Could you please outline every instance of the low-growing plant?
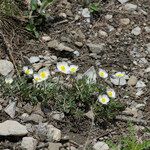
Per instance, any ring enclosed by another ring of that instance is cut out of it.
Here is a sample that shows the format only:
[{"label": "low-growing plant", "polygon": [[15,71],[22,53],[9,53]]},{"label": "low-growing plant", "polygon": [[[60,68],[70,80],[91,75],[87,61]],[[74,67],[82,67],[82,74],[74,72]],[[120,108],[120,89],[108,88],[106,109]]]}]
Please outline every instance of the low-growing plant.
[{"label": "low-growing plant", "polygon": [[[20,99],[24,101],[31,102],[34,104],[38,102],[46,103],[50,103],[52,108],[56,110],[61,111],[69,115],[80,116],[88,112],[92,108],[96,118],[100,118],[106,121],[114,118],[119,112],[123,110],[123,105],[119,101],[115,100],[116,94],[113,89],[107,88],[103,85],[99,83],[88,83],[88,77],[83,77],[80,79],[76,79],[75,74],[78,69],[78,66],[74,65],[69,66],[67,63],[63,62],[64,63],[57,63],[57,68],[59,72],[54,75],[50,75],[49,68],[44,68],[40,69],[37,73],[33,71],[33,69],[29,67],[23,67],[23,74],[19,78],[17,77],[13,79],[9,78],[1,78],[1,83],[0,90],[4,97],[9,97],[16,98]],[[108,78],[108,73],[104,70],[99,68],[99,76],[102,78]],[[69,75],[67,81],[65,73]]]},{"label": "low-growing plant", "polygon": [[89,8],[91,13],[99,12],[101,8],[100,3],[90,3]]},{"label": "low-growing plant", "polygon": [[108,141],[108,143],[111,149],[114,150],[149,150],[150,148],[150,140],[139,141],[138,140],[136,136],[136,132],[133,126],[133,125],[130,124],[129,129],[128,127],[129,132],[128,134],[122,137],[119,137],[119,141],[118,139],[119,143],[118,142],[119,146],[118,145],[113,143],[112,141]]},{"label": "low-growing plant", "polygon": [[26,29],[34,34],[37,39],[39,36],[39,34],[37,28],[38,27],[46,20],[47,15],[45,11],[46,11],[47,6],[51,4],[54,1],[52,0],[31,0],[30,3],[30,10],[26,12],[28,16],[28,22],[26,28]]}]

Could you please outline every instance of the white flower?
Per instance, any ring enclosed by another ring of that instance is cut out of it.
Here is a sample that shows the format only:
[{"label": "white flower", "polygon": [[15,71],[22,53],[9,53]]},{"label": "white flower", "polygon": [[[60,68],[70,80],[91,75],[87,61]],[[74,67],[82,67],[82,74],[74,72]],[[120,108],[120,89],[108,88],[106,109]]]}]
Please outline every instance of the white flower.
[{"label": "white flower", "polygon": [[34,74],[33,77],[33,81],[36,82],[41,82],[43,80],[41,79],[39,74]]},{"label": "white flower", "polygon": [[73,74],[77,72],[78,68],[78,66],[76,65],[71,65],[69,68],[70,73]]},{"label": "white flower", "polygon": [[57,69],[61,72],[67,74],[69,73],[69,67],[67,62],[58,62],[57,65]]},{"label": "white flower", "polygon": [[24,66],[23,69],[24,73],[27,75],[32,75],[33,73],[33,69],[29,68],[28,66]]},{"label": "white flower", "polygon": [[103,95],[99,95],[98,100],[100,103],[107,105],[107,104],[110,100],[108,96],[105,94]]},{"label": "white flower", "polygon": [[117,72],[117,74],[116,72],[114,76],[120,78],[124,77],[125,76],[125,72]]},{"label": "white flower", "polygon": [[5,78],[5,83],[7,84],[11,84],[13,82],[13,78],[9,77]]},{"label": "white flower", "polygon": [[106,94],[107,92],[107,95],[111,98],[116,98],[116,94],[114,90],[112,89],[107,89]]},{"label": "white flower", "polygon": [[103,69],[99,69],[99,76],[102,78],[107,78],[108,77],[108,73]]},{"label": "white flower", "polygon": [[39,76],[42,81],[48,79],[48,78],[50,74],[49,70],[47,69],[49,68],[43,68],[39,70],[38,73]]}]

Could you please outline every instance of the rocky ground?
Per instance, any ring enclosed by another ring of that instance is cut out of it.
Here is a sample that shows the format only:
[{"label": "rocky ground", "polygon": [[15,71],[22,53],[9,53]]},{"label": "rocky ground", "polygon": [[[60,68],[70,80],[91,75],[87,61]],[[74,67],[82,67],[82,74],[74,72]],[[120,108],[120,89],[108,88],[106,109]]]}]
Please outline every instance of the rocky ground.
[{"label": "rocky ground", "polygon": [[[81,2],[66,0],[61,0],[54,3],[48,10],[52,15],[58,17],[49,26],[42,29],[40,40],[25,38],[18,41],[14,38],[8,40],[11,47],[11,53],[6,51],[8,44],[4,42],[4,37],[0,36],[0,74],[4,76],[15,72],[16,66],[20,67],[29,64],[36,70],[44,66],[50,67],[63,60],[77,64],[80,68],[79,73],[83,73],[92,66],[96,68],[100,67],[106,70],[110,73],[114,73],[118,71],[124,71],[128,78],[123,82],[117,82],[113,80],[108,81],[111,86],[117,91],[117,98],[126,104],[126,109],[121,115],[117,116],[115,123],[110,124],[106,126],[97,124],[91,128],[91,120],[86,117],[76,122],[72,119],[68,118],[62,113],[55,110],[50,112],[42,108],[41,104],[34,106],[29,103],[17,101],[14,99],[6,99],[3,97],[0,98],[0,149],[18,150],[20,149],[33,150],[37,149],[46,150],[57,150],[61,149],[76,150],[84,149],[85,145],[90,143],[91,147],[86,148],[97,150],[108,150],[109,148],[104,141],[110,139],[115,141],[119,135],[125,133],[128,125],[126,122],[129,121],[134,122],[135,129],[140,133],[139,138],[144,139],[150,139],[150,133],[141,132],[150,125],[150,50],[150,0],[114,0],[108,1],[106,0],[101,2],[101,8],[100,12],[94,14],[90,13],[88,8],[83,6]],[[18,37],[17,31],[14,31],[13,37]]]}]

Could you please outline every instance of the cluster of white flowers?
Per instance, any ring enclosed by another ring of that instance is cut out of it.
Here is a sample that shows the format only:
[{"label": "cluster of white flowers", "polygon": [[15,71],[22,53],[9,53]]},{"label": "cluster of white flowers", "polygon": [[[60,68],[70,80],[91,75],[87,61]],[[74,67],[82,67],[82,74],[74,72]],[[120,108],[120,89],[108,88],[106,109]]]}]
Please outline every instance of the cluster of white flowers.
[{"label": "cluster of white flowers", "polygon": [[[37,73],[34,73],[33,69],[28,67],[29,66],[25,66],[23,67],[23,71],[26,75],[31,76],[33,76],[33,82],[36,83],[41,82],[45,80],[47,80],[50,75],[50,73],[48,69],[49,68],[44,68],[40,69]],[[76,65],[71,65],[69,66],[67,62],[58,62],[56,68],[57,66],[58,71],[63,73],[66,74],[75,74],[78,70],[78,66]],[[116,94],[114,90],[110,88],[109,88],[106,90],[106,94],[100,95],[98,97],[98,101],[101,103],[107,105],[110,100],[110,98],[116,98]],[[99,69],[99,72],[98,73],[100,77],[105,79],[106,78],[108,77],[108,73],[103,69]],[[124,72],[118,72],[114,74],[113,77],[118,78],[122,78],[126,75],[125,74]],[[7,77],[6,79],[5,77],[5,81],[7,84],[11,84],[13,82],[13,78]]]},{"label": "cluster of white flowers", "polygon": [[66,74],[75,74],[78,70],[78,66],[76,65],[71,65],[69,66],[67,62],[58,62],[57,65],[58,72],[59,71]]},{"label": "cluster of white flowers", "polygon": [[[108,94],[99,95],[98,100],[99,102],[106,105],[106,103],[107,105],[110,100],[110,98],[116,98],[116,94],[114,90],[109,88],[110,89],[107,89],[106,93]],[[99,69],[99,72],[98,73],[100,77],[105,79],[106,78],[108,77],[108,73],[103,69]],[[113,76],[117,78],[122,78],[126,75],[125,74],[124,72],[118,72],[113,75]]]}]

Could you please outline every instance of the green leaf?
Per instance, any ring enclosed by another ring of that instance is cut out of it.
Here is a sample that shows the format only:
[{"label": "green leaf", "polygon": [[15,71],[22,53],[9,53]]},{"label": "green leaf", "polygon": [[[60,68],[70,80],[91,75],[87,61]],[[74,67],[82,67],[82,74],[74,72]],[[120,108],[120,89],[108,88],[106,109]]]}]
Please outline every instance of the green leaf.
[{"label": "green leaf", "polygon": [[30,6],[31,4],[31,10],[33,11],[37,9],[38,5],[37,0],[31,0]]}]

